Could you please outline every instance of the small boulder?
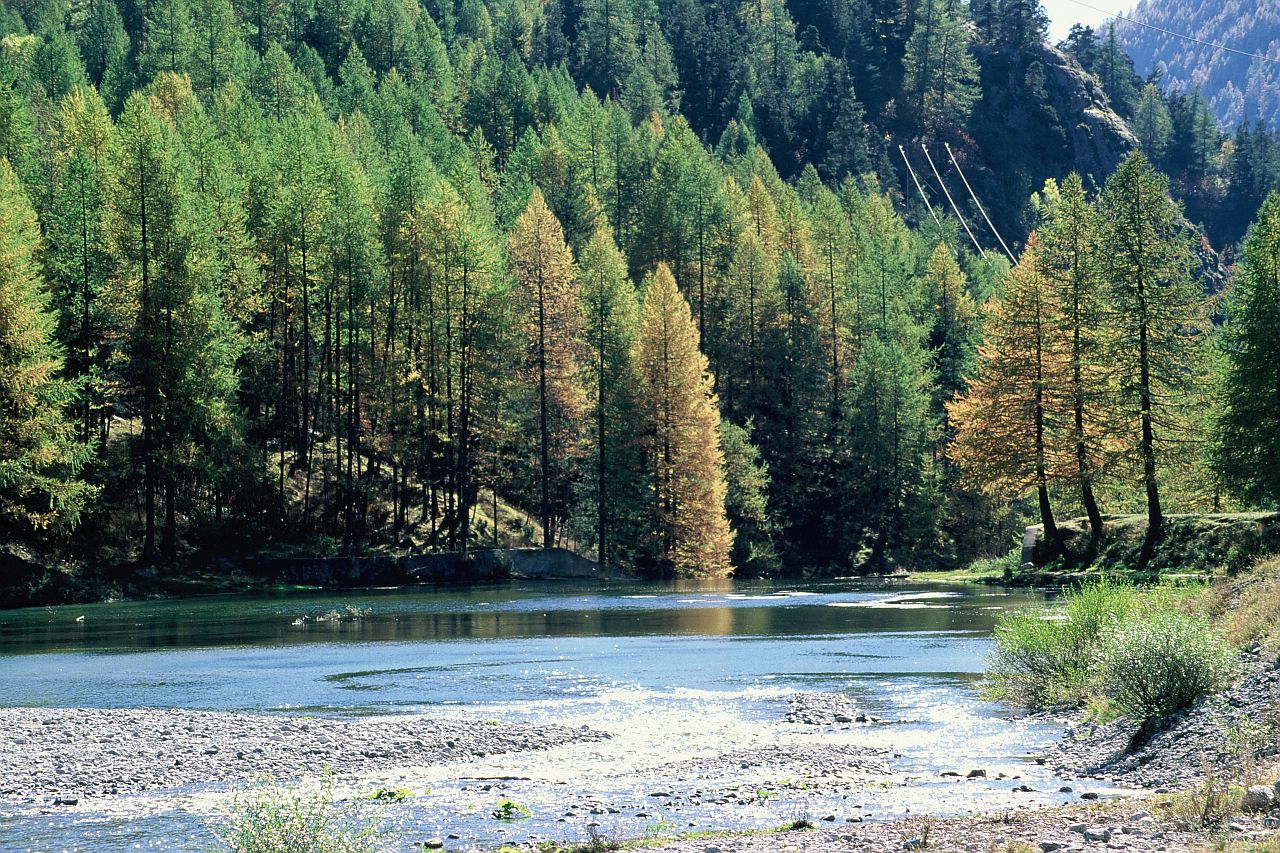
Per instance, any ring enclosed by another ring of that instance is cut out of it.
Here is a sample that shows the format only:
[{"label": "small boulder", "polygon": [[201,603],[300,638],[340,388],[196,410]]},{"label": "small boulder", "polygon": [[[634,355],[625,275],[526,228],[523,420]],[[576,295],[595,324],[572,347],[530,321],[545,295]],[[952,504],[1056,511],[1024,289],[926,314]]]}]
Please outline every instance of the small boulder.
[{"label": "small boulder", "polygon": [[1067,846],[1057,841],[1040,841],[1038,846],[1042,853],[1053,853],[1056,851],[1064,849]]},{"label": "small boulder", "polygon": [[987,778],[987,773],[985,769],[973,769],[967,774],[967,778],[971,779],[978,778]]},{"label": "small boulder", "polygon": [[1086,832],[1088,828],[1087,824],[1083,823],[1076,823],[1069,826],[1070,831],[1078,834],[1082,834]]},{"label": "small boulder", "polygon": [[1105,843],[1110,841],[1112,834],[1110,829],[1104,828],[1087,828],[1083,834],[1085,840],[1090,842],[1099,843]]},{"label": "small boulder", "polygon": [[436,836],[423,841],[421,845],[423,849],[443,849],[445,845],[444,840]]},{"label": "small boulder", "polygon": [[1080,795],[1082,800],[1099,800],[1099,794],[1095,792],[1085,792]]},{"label": "small boulder", "polygon": [[1255,785],[1249,787],[1241,799],[1240,806],[1241,811],[1248,813],[1257,813],[1268,812],[1276,805],[1277,795],[1273,788],[1261,785]]}]

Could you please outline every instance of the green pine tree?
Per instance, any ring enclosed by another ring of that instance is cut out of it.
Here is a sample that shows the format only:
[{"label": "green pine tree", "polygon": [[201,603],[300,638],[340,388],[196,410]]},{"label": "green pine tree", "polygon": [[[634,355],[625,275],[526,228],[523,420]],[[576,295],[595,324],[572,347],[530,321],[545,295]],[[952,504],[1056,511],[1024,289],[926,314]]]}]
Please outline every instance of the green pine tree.
[{"label": "green pine tree", "polygon": [[1250,503],[1274,505],[1280,498],[1280,385],[1280,194],[1270,193],[1246,239],[1240,269],[1229,303],[1229,318],[1222,341],[1225,356],[1221,409],[1217,419],[1216,464],[1226,482],[1238,495]]}]

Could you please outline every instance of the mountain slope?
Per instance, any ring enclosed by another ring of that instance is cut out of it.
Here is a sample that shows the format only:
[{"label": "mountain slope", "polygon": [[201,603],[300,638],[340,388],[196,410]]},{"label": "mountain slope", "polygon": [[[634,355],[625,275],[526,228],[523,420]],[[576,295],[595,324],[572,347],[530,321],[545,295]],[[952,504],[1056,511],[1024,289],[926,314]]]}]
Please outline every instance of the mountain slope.
[{"label": "mountain slope", "polygon": [[1257,53],[1277,61],[1262,61],[1200,44],[1121,20],[1116,29],[1140,74],[1162,71],[1162,88],[1190,90],[1198,85],[1220,122],[1228,126],[1260,118],[1272,126],[1280,125],[1280,0],[1225,0],[1216,3],[1199,0],[1142,0],[1131,17],[1137,21],[1252,54]]}]

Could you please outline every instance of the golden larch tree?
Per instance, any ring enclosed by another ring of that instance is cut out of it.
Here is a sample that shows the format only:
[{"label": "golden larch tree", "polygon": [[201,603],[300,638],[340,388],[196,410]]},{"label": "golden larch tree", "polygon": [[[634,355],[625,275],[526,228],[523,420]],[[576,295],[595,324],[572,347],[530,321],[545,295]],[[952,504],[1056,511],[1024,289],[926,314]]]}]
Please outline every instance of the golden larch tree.
[{"label": "golden larch tree", "polygon": [[580,330],[574,259],[564,239],[562,227],[546,203],[541,192],[535,189],[526,210],[517,218],[509,243],[518,287],[522,298],[528,342],[527,363],[536,387],[538,432],[540,447],[540,498],[544,548],[555,543],[556,520],[563,516],[568,504],[573,456],[579,451],[578,438],[587,404],[578,369]]},{"label": "golden larch tree", "polygon": [[731,570],[729,556],[733,538],[725,511],[727,485],[719,433],[720,415],[705,356],[700,350],[698,332],[688,304],[678,290],[673,276],[666,264],[659,264],[646,289],[640,330],[633,354],[639,377],[638,400],[643,423],[640,431],[652,476],[652,525],[659,561],[683,576],[726,576]]},{"label": "golden larch tree", "polygon": [[1017,265],[1008,275],[1002,296],[992,298],[985,307],[986,338],[978,350],[978,366],[965,394],[945,406],[957,436],[949,451],[965,479],[987,491],[1008,494],[1036,493],[1046,541],[1051,549],[1058,549],[1060,541],[1048,492],[1050,482],[1062,475],[1064,466],[1056,451],[1054,413],[1062,407],[1057,397],[1065,385],[1063,360],[1054,339],[1058,327],[1052,282],[1042,274],[1037,236],[1033,233]]}]

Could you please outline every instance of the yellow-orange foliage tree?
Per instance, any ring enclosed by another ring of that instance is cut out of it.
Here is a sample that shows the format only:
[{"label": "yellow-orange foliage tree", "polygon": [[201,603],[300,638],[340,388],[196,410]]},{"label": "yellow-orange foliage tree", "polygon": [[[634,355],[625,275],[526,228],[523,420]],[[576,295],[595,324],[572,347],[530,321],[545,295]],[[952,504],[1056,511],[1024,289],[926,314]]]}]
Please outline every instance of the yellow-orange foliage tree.
[{"label": "yellow-orange foliage tree", "polygon": [[640,331],[634,347],[634,360],[639,377],[638,397],[641,421],[640,432],[651,474],[651,522],[659,563],[684,576],[726,576],[731,570],[729,557],[733,536],[725,513],[726,481],[719,435],[720,415],[705,357],[700,350],[698,332],[688,304],[679,291],[668,266],[660,263],[646,286]]},{"label": "yellow-orange foliage tree", "polygon": [[1061,406],[1056,396],[1064,386],[1064,361],[1055,342],[1057,327],[1053,283],[1042,273],[1037,236],[1032,234],[1016,267],[1009,273],[1002,296],[989,300],[985,312],[986,339],[978,350],[978,366],[965,394],[948,403],[946,409],[957,436],[949,451],[966,480],[985,490],[1009,494],[1036,493],[1046,542],[1055,552],[1061,547],[1048,490],[1050,482],[1062,474],[1063,465],[1056,450],[1054,414]]},{"label": "yellow-orange foliage tree", "polygon": [[565,242],[562,227],[546,203],[541,192],[535,189],[526,209],[517,219],[509,242],[515,274],[523,304],[528,341],[527,364],[536,387],[538,432],[540,445],[540,501],[544,548],[554,545],[558,520],[567,513],[573,458],[580,449],[578,440],[587,403],[578,370],[580,326],[573,254]]}]

